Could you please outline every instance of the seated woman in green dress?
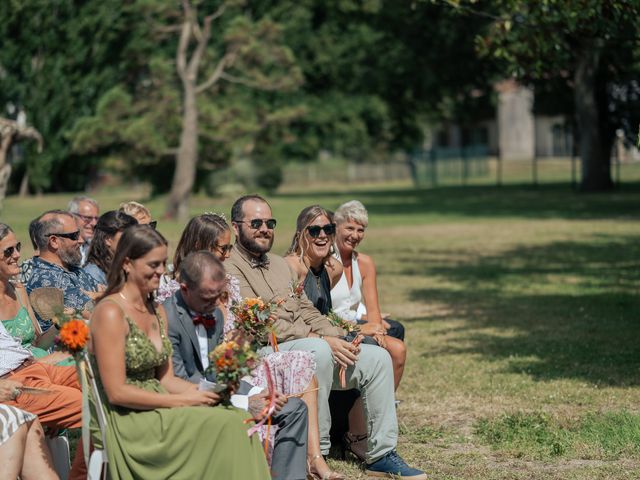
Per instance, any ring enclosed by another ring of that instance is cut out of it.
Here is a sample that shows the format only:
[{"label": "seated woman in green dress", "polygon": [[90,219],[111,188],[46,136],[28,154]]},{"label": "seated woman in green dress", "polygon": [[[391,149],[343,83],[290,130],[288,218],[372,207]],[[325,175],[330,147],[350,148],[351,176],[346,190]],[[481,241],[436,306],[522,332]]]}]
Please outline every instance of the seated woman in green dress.
[{"label": "seated woman in green dress", "polygon": [[18,263],[20,258],[21,243],[17,241],[15,234],[8,225],[0,223],[0,316],[3,325],[12,336],[20,339],[23,346],[30,350],[33,356],[43,362],[52,364],[73,365],[73,360],[68,354],[61,352],[50,353],[47,351],[53,344],[57,331],[54,327],[45,333],[42,333],[31,306],[26,290],[22,284],[17,281],[20,270]]},{"label": "seated woman in green dress", "polygon": [[[119,242],[107,280],[108,285],[90,320],[92,361],[97,364],[98,382],[106,412],[106,444],[109,478],[164,478],[187,479],[209,478],[232,479],[269,479],[270,475],[259,438],[247,436],[246,412],[217,405],[221,399],[216,393],[197,390],[197,386],[174,376],[171,359],[172,351],[163,307],[154,305],[153,293],[158,287],[167,259],[167,243],[162,235],[149,226],[137,225],[125,230]],[[100,435],[93,434],[94,445],[101,448]]]}]

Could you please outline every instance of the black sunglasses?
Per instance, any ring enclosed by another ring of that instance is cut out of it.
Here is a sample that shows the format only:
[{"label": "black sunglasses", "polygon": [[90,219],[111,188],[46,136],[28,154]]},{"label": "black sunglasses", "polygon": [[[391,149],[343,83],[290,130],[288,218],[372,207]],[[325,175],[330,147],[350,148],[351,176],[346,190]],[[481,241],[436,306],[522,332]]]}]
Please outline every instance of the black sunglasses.
[{"label": "black sunglasses", "polygon": [[150,221],[148,225],[153,229],[155,230],[157,226],[158,221]]},{"label": "black sunglasses", "polygon": [[5,249],[4,249],[3,253],[5,258],[9,258],[13,255],[15,251],[20,252],[21,250],[21,242],[19,242],[14,246],[9,247]]},{"label": "black sunglasses", "polygon": [[328,236],[334,235],[336,230],[336,225],[333,223],[330,224],[327,224],[323,226],[316,226],[318,225],[311,226],[307,226],[306,229],[312,238],[318,238],[322,230]]},{"label": "black sunglasses", "polygon": [[51,233],[44,235],[48,237],[53,236],[69,239],[73,241],[77,241],[80,235],[79,229],[78,231],[67,233]]},{"label": "black sunglasses", "polygon": [[253,219],[249,221],[238,221],[235,223],[248,223],[252,229],[258,230],[264,223],[268,229],[272,230],[276,227],[277,221],[273,218],[265,220],[261,219]]},{"label": "black sunglasses", "polygon": [[216,244],[215,248],[219,249],[222,254],[225,255],[226,255],[232,250],[233,246],[232,244],[228,244],[222,245]]}]

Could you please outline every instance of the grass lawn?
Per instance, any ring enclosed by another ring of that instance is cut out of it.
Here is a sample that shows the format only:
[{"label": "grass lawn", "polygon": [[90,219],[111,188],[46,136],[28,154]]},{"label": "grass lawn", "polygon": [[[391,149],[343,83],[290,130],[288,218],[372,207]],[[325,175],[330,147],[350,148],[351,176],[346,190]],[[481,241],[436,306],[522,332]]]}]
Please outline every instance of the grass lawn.
[{"label": "grass lawn", "polygon": [[[631,183],[612,193],[595,195],[573,194],[568,185],[443,188],[422,191],[398,186],[325,191],[291,191],[271,198],[274,214],[279,221],[274,252],[284,252],[291,238],[295,217],[301,208],[315,202],[332,209],[345,200],[358,197],[369,209],[371,223],[361,250],[373,255],[378,267],[382,309],[406,324],[409,355],[405,376],[399,391],[400,454],[438,479],[637,479],[640,475],[640,183]],[[23,199],[8,198],[1,219],[16,227],[19,237],[27,243],[27,221],[46,208],[63,207],[71,195]],[[233,199],[196,198],[192,203],[193,213],[209,210],[228,212]],[[175,246],[182,224],[160,220],[159,228]],[[355,479],[365,478],[355,463],[334,460],[331,465]],[[116,192],[97,196],[105,210],[128,198]],[[147,202],[158,217],[162,211],[162,198]]]}]

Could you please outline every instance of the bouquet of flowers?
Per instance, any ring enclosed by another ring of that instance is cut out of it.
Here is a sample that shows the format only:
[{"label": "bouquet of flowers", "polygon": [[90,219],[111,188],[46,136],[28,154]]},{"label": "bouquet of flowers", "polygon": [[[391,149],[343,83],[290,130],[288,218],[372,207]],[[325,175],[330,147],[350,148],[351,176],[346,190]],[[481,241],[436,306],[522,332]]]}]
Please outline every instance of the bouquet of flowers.
[{"label": "bouquet of flowers", "polygon": [[239,385],[241,378],[250,374],[258,364],[258,357],[248,342],[227,341],[218,345],[214,350],[209,353],[209,358],[210,362],[209,371],[215,371],[215,374],[217,383],[226,385],[226,390],[222,392],[223,404],[229,405],[232,392],[236,391]]},{"label": "bouquet of flowers", "polygon": [[338,315],[332,310],[327,313],[327,317],[331,324],[346,331],[348,335],[354,332],[359,332],[360,328],[357,323],[348,321],[344,319]]},{"label": "bouquet of flowers", "polygon": [[231,307],[231,311],[235,317],[235,323],[239,330],[252,339],[252,344],[256,349],[267,342],[268,337],[275,351],[277,351],[277,343],[273,327],[271,316],[283,301],[278,301],[266,302],[259,297],[255,298],[245,298],[239,302],[234,302]]},{"label": "bouquet of flowers", "polygon": [[64,351],[70,353],[78,363],[80,361],[89,340],[89,328],[85,320],[78,314],[68,314],[63,311],[59,311],[53,316],[52,321],[59,329],[59,333],[55,340],[55,345],[58,350]]},{"label": "bouquet of flowers", "polygon": [[[328,312],[327,317],[334,326],[344,329],[348,333],[344,340],[350,341],[355,346],[359,346],[364,338],[364,336],[359,333],[360,329],[356,323],[350,322],[340,317],[332,310]],[[341,365],[339,372],[340,383],[342,388],[346,388],[346,368]]]}]

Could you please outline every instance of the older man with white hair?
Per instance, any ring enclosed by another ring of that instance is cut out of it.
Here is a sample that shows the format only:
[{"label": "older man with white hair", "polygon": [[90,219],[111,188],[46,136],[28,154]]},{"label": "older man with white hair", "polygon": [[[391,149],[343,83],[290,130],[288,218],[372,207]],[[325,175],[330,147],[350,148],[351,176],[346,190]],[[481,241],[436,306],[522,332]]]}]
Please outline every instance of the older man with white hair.
[{"label": "older man with white hair", "polygon": [[89,249],[90,243],[93,238],[96,226],[99,216],[99,206],[96,200],[86,196],[76,196],[68,203],[68,211],[76,216],[80,221],[80,229],[82,238],[84,242],[81,246],[80,250],[82,255],[82,264],[85,263]]}]

